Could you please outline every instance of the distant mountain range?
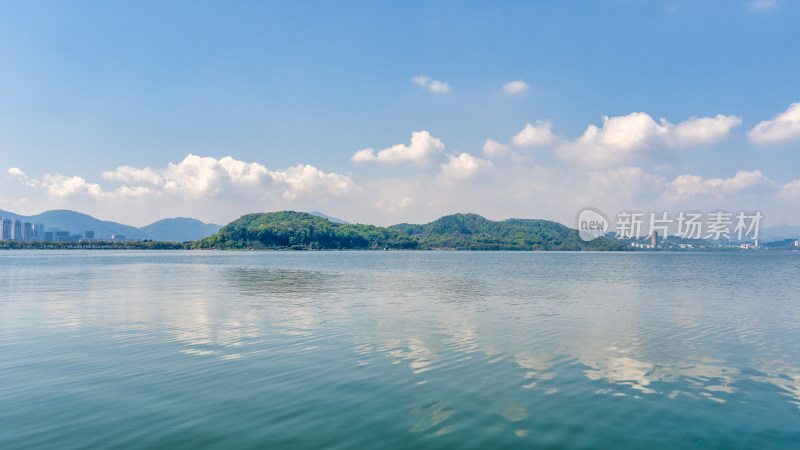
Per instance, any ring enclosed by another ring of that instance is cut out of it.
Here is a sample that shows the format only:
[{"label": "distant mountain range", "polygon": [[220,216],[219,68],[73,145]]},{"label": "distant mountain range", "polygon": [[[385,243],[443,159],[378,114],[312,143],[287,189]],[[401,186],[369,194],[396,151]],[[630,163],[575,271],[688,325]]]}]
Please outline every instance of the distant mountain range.
[{"label": "distant mountain range", "polygon": [[162,219],[139,229],[154,240],[176,242],[192,241],[201,239],[214,234],[218,232],[221,226],[213,223],[205,223],[193,218],[187,218],[179,217],[175,218]]},{"label": "distant mountain range", "polygon": [[174,218],[164,219],[140,228],[111,221],[103,221],[88,215],[69,210],[53,210],[30,216],[21,215],[6,211],[0,209],[0,217],[25,221],[35,223],[42,223],[46,230],[54,229],[72,232],[74,234],[83,234],[84,230],[94,231],[95,236],[104,235],[121,234],[130,239],[147,239],[162,241],[180,242],[198,240],[217,233],[222,226],[203,222],[196,219],[188,218]]},{"label": "distant mountain range", "polygon": [[782,224],[764,228],[759,234],[759,237],[762,242],[779,241],[790,239],[800,239],[800,226],[794,226]]}]

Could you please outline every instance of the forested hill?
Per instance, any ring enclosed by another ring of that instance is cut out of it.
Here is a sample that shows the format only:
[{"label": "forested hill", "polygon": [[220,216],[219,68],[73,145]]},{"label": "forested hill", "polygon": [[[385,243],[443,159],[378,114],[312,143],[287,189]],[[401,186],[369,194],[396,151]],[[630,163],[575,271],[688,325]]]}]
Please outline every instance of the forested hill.
[{"label": "forested hill", "polygon": [[389,229],[397,231],[414,238],[422,248],[450,248],[484,250],[624,250],[624,246],[615,241],[607,239],[600,239],[590,242],[581,241],[577,231],[557,222],[537,219],[509,219],[497,222],[485,218],[476,214],[453,214],[423,225],[401,224],[390,226]]},{"label": "forested hill", "polygon": [[577,231],[559,223],[545,220],[512,219],[496,222],[475,214],[457,214],[443,217],[426,225],[398,224],[387,228],[370,225],[337,223],[311,214],[291,211],[248,214],[226,225],[216,234],[191,244],[192,248],[241,249],[247,248],[264,249],[438,249],[489,250],[626,250],[624,246],[612,240],[603,238],[588,242],[581,240]]},{"label": "forested hill", "polygon": [[193,248],[239,249],[245,248],[268,249],[290,248],[295,249],[354,249],[399,248],[415,249],[419,244],[410,237],[399,232],[385,228],[369,225],[337,223],[321,217],[307,213],[290,211],[248,214],[222,227],[218,233],[193,243]]}]

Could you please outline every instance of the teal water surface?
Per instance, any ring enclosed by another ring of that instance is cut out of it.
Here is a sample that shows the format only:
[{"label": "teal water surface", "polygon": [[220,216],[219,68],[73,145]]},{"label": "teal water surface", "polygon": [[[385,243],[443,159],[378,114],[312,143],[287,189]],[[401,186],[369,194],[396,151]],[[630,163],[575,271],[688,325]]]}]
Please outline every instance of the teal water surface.
[{"label": "teal water surface", "polygon": [[306,252],[60,251],[3,251],[0,262],[0,448],[489,448],[512,447],[634,448],[788,448],[800,443],[800,254],[785,253]]}]

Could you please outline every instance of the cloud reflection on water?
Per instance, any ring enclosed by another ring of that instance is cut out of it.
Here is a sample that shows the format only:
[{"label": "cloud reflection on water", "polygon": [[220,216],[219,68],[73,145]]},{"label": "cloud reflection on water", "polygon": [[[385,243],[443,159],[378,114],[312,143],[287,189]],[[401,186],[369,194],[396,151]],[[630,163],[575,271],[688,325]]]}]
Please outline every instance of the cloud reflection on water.
[{"label": "cloud reflection on water", "polygon": [[[768,384],[781,390],[800,408],[800,371],[790,355],[782,359],[777,354],[747,362],[760,375],[743,374],[735,354],[721,349],[728,341],[769,349],[769,323],[747,302],[716,295],[711,289],[702,299],[695,291],[696,282],[669,281],[667,295],[652,286],[651,275],[664,267],[640,267],[617,255],[604,256],[606,265],[588,273],[577,255],[550,255],[547,264],[524,254],[526,265],[513,261],[520,255],[452,255],[453,260],[413,255],[393,260],[369,253],[361,263],[354,254],[343,254],[339,262],[310,268],[250,266],[243,264],[185,266],[157,264],[128,265],[124,279],[102,265],[87,271],[78,287],[92,293],[84,299],[75,298],[74,291],[56,289],[56,282],[73,276],[76,269],[65,269],[55,274],[46,300],[35,306],[43,318],[73,329],[105,319],[121,332],[160,331],[181,344],[183,354],[231,360],[278,352],[299,353],[327,345],[337,351],[344,345],[359,356],[353,364],[372,365],[376,354],[406,367],[420,386],[441,380],[441,375],[476,384],[513,363],[520,397],[564,392],[566,382],[577,374],[600,385],[592,392],[611,395],[685,397],[725,402],[746,389],[743,380]],[[697,276],[676,267],[677,278]],[[99,299],[120,295],[118,300],[100,304]],[[90,318],[83,302],[95,305]],[[17,279],[19,290],[34,289]]]}]

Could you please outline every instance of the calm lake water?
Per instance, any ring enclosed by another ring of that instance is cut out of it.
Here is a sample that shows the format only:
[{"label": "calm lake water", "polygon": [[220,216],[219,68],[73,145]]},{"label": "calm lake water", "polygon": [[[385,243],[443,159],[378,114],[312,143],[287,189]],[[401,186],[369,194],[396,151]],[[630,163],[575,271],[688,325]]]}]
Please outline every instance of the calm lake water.
[{"label": "calm lake water", "polygon": [[3,251],[0,260],[0,448],[218,447],[331,448],[647,447],[784,448],[800,445],[800,254],[707,253],[333,252]]}]

